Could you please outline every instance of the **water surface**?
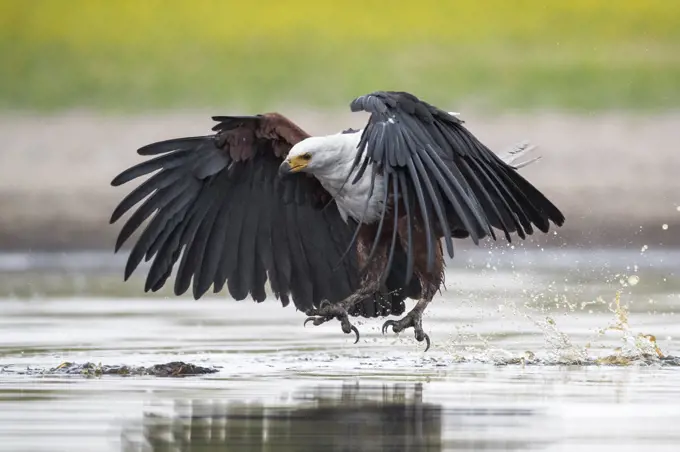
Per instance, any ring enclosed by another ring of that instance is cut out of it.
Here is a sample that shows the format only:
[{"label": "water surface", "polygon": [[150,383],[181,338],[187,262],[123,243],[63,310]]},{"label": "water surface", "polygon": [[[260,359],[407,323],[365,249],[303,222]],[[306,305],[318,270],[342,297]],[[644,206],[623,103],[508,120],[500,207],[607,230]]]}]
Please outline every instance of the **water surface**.
[{"label": "water surface", "polygon": [[[95,253],[0,255],[0,451],[232,450],[255,451],[330,450],[427,450],[676,450],[680,435],[680,369],[670,357],[680,355],[678,321],[680,253],[644,249],[631,251],[500,249],[461,253],[449,267],[446,288],[432,305],[423,323],[434,344],[426,354],[410,333],[380,335],[381,320],[355,320],[363,338],[357,346],[335,323],[302,328],[303,314],[274,302],[237,302],[218,295],[202,301],[161,296],[143,296],[139,279],[120,285],[121,259]],[[218,370],[212,374],[180,378],[65,375],[63,362],[101,366],[148,366],[180,361]]]}]

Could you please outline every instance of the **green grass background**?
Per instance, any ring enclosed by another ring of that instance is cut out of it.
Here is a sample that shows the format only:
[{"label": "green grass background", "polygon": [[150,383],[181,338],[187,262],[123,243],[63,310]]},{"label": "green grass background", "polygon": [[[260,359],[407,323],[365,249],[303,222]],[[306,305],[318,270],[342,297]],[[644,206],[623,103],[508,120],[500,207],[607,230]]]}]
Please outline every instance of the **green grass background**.
[{"label": "green grass background", "polygon": [[648,110],[676,108],[680,105],[680,0],[432,0],[400,1],[346,0],[334,2],[292,0],[229,1],[117,0],[0,0],[0,109],[53,110],[82,107],[116,111],[129,111],[164,108],[221,108],[273,109],[282,105],[346,108],[352,97],[377,89],[409,90],[434,102],[491,109],[521,109],[552,108],[585,110],[631,108]]}]

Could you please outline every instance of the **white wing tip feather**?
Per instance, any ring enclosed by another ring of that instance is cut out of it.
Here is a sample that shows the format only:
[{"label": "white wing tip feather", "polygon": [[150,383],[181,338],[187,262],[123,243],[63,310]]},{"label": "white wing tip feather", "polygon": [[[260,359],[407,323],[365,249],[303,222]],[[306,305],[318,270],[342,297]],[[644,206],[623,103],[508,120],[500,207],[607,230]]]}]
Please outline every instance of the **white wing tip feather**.
[{"label": "white wing tip feather", "polygon": [[520,169],[540,159],[543,156],[538,155],[528,160],[524,160],[528,155],[538,147],[526,140],[516,144],[510,148],[502,152],[498,155],[505,163],[516,169]]}]

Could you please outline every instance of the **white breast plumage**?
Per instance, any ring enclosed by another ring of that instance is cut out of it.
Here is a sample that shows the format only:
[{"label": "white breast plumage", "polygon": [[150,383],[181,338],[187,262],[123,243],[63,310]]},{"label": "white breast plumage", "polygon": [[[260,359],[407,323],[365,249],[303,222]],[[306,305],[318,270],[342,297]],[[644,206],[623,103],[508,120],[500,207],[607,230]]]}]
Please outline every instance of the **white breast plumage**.
[{"label": "white breast plumage", "polygon": [[333,165],[320,171],[315,171],[314,175],[328,192],[334,197],[340,213],[345,221],[350,217],[362,223],[371,223],[376,221],[381,217],[385,186],[383,176],[376,175],[373,191],[371,194],[371,166],[367,168],[360,180],[353,184],[352,183],[356,171],[347,177],[357,152],[357,148],[362,130],[354,133],[332,135],[326,138],[333,141],[333,145],[341,149],[341,158]]},{"label": "white breast plumage", "polygon": [[372,194],[370,191],[371,185],[370,167],[356,184],[352,184],[350,179],[342,189],[336,189],[334,186],[325,184],[321,181],[322,185],[333,195],[341,215],[346,221],[348,216],[362,223],[371,223],[376,221],[380,218],[383,206],[384,189],[384,181],[382,176],[377,174]]}]

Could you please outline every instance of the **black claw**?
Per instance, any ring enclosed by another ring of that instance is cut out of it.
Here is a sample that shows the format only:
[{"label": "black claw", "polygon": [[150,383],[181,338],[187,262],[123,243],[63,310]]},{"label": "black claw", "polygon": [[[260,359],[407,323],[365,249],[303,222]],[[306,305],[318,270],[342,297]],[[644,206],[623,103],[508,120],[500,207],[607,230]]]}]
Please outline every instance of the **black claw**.
[{"label": "black claw", "polygon": [[429,350],[431,343],[429,336],[425,333],[423,333],[426,344],[427,344],[425,349],[424,352],[426,352]]},{"label": "black claw", "polygon": [[310,316],[304,321],[303,326],[304,328],[308,322],[312,321],[314,325],[314,326],[318,326],[330,320],[330,318],[318,317]]},{"label": "black claw", "polygon": [[389,320],[385,322],[384,323],[382,327],[382,333],[383,335],[386,334],[387,329],[389,326],[393,326],[397,323],[393,320]]},{"label": "black claw", "polygon": [[414,328],[415,337],[418,342],[426,341],[426,347],[424,351],[427,352],[431,345],[430,337],[423,331],[419,321],[414,320],[414,314],[410,313],[398,321],[391,320],[385,321],[382,327],[382,334],[386,333],[387,329],[391,326],[395,333],[399,333],[405,329],[410,327]]},{"label": "black claw", "polygon": [[347,334],[354,332],[356,337],[354,344],[358,343],[360,339],[360,334],[357,328],[350,323],[346,311],[341,307],[334,306],[327,300],[322,300],[318,309],[311,309],[306,312],[308,316],[302,325],[305,326],[308,322],[312,322],[316,326],[320,325],[336,317],[341,323],[342,331]]},{"label": "black claw", "polygon": [[345,316],[340,318],[341,323],[341,327],[344,333],[349,334],[352,332],[354,332],[356,336],[356,340],[355,340],[354,344],[358,343],[360,336],[358,329],[348,321],[350,320]]},{"label": "black claw", "polygon": [[[353,325],[351,325],[351,331],[353,331],[355,333],[356,337],[354,344],[356,344],[359,342],[360,336],[358,329]],[[428,340],[428,345],[429,343],[429,338]],[[429,349],[429,344],[428,347]]]}]

